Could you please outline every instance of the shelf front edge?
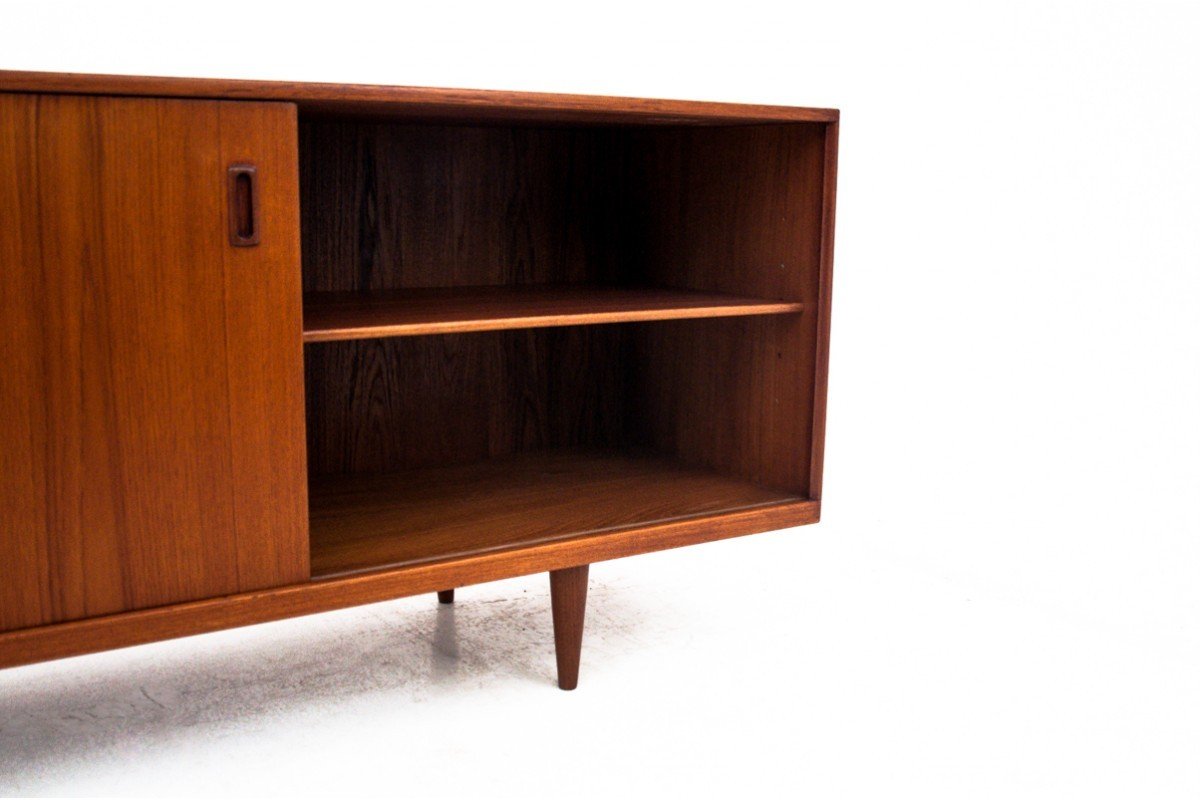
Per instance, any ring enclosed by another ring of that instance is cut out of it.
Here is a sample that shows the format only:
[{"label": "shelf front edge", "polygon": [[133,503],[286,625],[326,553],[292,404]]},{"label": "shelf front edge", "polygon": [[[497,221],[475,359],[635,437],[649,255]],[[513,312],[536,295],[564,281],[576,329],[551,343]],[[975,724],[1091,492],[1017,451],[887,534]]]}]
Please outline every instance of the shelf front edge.
[{"label": "shelf front edge", "polygon": [[350,325],[343,320],[347,316],[387,316],[378,311],[368,314],[353,311],[348,315],[344,308],[312,301],[306,307],[302,338],[305,343],[396,337],[604,324],[802,313],[805,307],[803,303],[787,301],[756,301],[730,296],[723,302],[714,296],[711,302],[691,305],[589,310],[585,311],[550,311],[543,313],[509,313],[493,315],[461,316],[440,320],[423,318],[398,321],[365,321]]},{"label": "shelf front edge", "polygon": [[266,590],[0,633],[0,668],[4,668],[266,622],[552,570],[728,538],[815,523],[820,519],[820,501],[800,500],[729,513],[656,524],[614,532],[600,533],[452,560],[324,579]]}]

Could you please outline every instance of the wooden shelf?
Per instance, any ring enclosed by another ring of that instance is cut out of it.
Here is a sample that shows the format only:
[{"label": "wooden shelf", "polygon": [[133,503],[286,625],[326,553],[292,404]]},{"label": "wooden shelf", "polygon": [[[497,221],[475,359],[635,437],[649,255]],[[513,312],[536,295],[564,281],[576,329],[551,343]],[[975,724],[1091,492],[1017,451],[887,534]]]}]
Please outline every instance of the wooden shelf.
[{"label": "wooden shelf", "polygon": [[662,459],[600,452],[568,450],[536,453],[466,465],[410,470],[388,475],[342,475],[313,479],[310,489],[311,569],[315,578],[461,557],[583,535],[799,501],[801,497],[702,469],[687,467]]},{"label": "wooden shelf", "polygon": [[803,304],[669,288],[634,288],[567,285],[543,285],[468,287],[449,289],[417,289],[377,293],[337,292],[311,293],[305,296],[303,340],[313,342],[509,329],[659,320],[792,313],[802,310]]}]

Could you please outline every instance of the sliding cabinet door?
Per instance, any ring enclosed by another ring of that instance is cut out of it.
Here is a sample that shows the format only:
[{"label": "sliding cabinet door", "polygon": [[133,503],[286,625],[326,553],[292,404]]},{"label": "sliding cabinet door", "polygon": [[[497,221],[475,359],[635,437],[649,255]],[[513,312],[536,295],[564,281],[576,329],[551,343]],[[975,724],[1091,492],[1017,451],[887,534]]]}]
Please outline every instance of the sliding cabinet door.
[{"label": "sliding cabinet door", "polygon": [[295,107],[289,104],[15,94],[0,94],[0,572],[0,631],[275,586],[308,579]]}]

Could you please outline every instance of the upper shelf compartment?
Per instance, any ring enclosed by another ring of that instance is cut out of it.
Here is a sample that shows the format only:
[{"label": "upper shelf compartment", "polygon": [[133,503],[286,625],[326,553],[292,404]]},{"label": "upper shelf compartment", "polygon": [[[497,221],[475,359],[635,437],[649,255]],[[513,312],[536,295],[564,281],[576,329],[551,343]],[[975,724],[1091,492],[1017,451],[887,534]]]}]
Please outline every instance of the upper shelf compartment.
[{"label": "upper shelf compartment", "polygon": [[792,313],[802,310],[801,303],[764,300],[717,293],[665,288],[636,288],[584,285],[525,285],[401,290],[371,293],[349,292],[314,292],[305,296],[303,341],[312,342],[589,324]]},{"label": "upper shelf compartment", "polygon": [[825,128],[816,124],[730,126],[558,127],[445,125],[337,118],[301,118],[299,133],[302,279],[305,296],[304,341],[314,342],[607,323],[774,314],[781,334],[815,325],[815,315],[800,313],[819,294],[820,217]]}]

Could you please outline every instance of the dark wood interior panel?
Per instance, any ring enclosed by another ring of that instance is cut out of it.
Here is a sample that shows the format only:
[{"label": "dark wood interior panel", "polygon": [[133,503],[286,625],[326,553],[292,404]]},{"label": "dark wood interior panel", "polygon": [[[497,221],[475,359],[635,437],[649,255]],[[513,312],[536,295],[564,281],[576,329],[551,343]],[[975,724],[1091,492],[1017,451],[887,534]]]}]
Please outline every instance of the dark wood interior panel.
[{"label": "dark wood interior panel", "polygon": [[615,445],[621,441],[623,420],[622,326],[575,327],[334,342],[308,345],[306,355],[309,470],[314,475],[348,472],[387,472],[413,467],[470,462],[538,449],[579,445]]},{"label": "dark wood interior panel", "polygon": [[799,315],[716,320],[698,326],[676,322],[633,329],[631,390],[642,412],[631,418],[633,437],[639,444],[769,485],[805,494],[810,476],[818,325],[813,309],[819,301],[824,201],[825,127],[796,125],[698,130],[669,128],[634,132],[630,152],[631,169],[642,178],[639,191],[633,192],[628,251],[641,258],[640,271],[655,283],[706,291],[738,291],[763,298],[802,302],[807,310]]},{"label": "dark wood interior panel", "polygon": [[628,144],[629,186],[627,197],[626,249],[637,262],[635,269],[650,283],[708,291],[737,293],[768,299],[813,303],[817,298],[821,244],[821,222],[825,128],[818,125],[765,125],[714,129],[665,128],[630,131]]},{"label": "dark wood interior panel", "polygon": [[632,328],[626,366],[628,395],[638,412],[629,416],[626,431],[630,444],[672,456],[685,462],[722,470],[768,486],[802,494],[806,491],[811,441],[811,353],[796,352],[796,343],[804,341],[808,324],[801,314],[781,316],[708,320],[701,324],[670,322]]},{"label": "dark wood interior panel", "polygon": [[485,286],[557,282],[610,282],[622,279],[620,206],[615,179],[621,175],[620,132],[598,129],[431,126],[308,120],[300,125],[304,291],[364,291],[427,287]]}]

